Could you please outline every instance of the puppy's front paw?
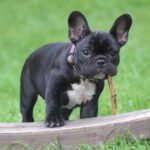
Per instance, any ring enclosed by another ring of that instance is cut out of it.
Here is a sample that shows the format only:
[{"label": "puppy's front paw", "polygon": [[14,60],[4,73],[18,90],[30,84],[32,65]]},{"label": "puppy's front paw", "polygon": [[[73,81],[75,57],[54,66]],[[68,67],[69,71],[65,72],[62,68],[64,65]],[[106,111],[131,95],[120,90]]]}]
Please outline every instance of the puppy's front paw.
[{"label": "puppy's front paw", "polygon": [[64,125],[64,120],[62,118],[56,117],[52,117],[54,118],[49,118],[51,119],[45,121],[47,122],[45,123],[47,127],[53,128],[54,127],[60,127]]}]

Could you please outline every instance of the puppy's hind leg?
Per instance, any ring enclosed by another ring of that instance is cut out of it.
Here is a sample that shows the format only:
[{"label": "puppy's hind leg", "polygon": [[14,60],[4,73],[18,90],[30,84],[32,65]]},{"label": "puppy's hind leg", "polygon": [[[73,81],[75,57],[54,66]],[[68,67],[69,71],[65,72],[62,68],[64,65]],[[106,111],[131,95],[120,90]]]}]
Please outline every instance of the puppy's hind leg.
[{"label": "puppy's hind leg", "polygon": [[32,122],[34,121],[33,116],[33,109],[36,102],[37,101],[37,97],[38,95],[33,87],[33,86],[29,78],[25,77],[23,78],[21,78],[20,96],[20,109],[22,116],[22,121],[25,122]]}]

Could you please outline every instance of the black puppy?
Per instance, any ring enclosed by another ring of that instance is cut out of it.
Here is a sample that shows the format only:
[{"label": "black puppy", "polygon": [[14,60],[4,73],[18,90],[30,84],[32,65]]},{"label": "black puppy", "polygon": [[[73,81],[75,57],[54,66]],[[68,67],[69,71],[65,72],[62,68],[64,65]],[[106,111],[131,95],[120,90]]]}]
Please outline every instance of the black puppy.
[{"label": "black puppy", "polygon": [[107,79],[108,73],[112,76],[117,74],[117,67],[119,63],[119,52],[121,47],[127,42],[128,38],[128,33],[132,23],[132,20],[129,14],[124,14],[117,18],[109,32],[97,31],[91,31],[88,25],[86,18],[79,11],[75,11],[70,14],[68,19],[69,33],[69,37],[72,43],[61,43],[49,44],[42,47],[31,54],[26,61],[22,71],[21,77],[20,106],[23,122],[33,122],[33,108],[36,102],[38,95],[42,96],[45,100],[46,106],[46,115],[45,122],[48,127],[58,127],[64,125],[64,118],[66,121],[69,117],[73,109],[77,106],[81,106],[80,114],[80,118],[86,118],[93,117],[97,116],[98,108],[98,100],[99,96],[103,89],[104,85],[104,80]]}]

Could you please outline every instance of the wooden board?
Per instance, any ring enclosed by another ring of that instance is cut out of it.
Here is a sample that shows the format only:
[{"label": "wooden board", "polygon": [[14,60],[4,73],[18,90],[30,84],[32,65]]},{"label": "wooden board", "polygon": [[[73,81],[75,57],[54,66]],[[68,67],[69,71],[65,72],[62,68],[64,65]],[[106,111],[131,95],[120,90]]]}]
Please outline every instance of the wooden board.
[{"label": "wooden board", "polygon": [[78,145],[83,144],[87,144],[94,145],[109,141],[117,135],[122,135],[128,132],[130,137],[134,138],[145,139],[150,139],[150,109],[146,109],[148,110],[144,110],[127,113],[122,114],[113,116],[99,117],[95,118],[85,119],[74,121],[68,121],[65,126],[58,128],[46,128],[43,123],[0,123],[0,149],[7,148],[10,150],[13,149],[15,150],[24,148],[29,149],[29,147],[33,148],[37,148],[52,144],[58,143],[61,147],[61,149],[71,150],[76,149]]}]

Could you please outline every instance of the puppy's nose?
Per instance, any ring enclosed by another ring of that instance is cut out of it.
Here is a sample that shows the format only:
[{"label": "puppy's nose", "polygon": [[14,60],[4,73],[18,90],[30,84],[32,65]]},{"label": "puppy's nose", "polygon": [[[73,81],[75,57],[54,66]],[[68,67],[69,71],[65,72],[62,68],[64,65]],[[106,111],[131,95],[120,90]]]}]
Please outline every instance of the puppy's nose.
[{"label": "puppy's nose", "polygon": [[96,66],[99,67],[103,66],[105,64],[105,60],[103,59],[98,59],[96,62]]}]

